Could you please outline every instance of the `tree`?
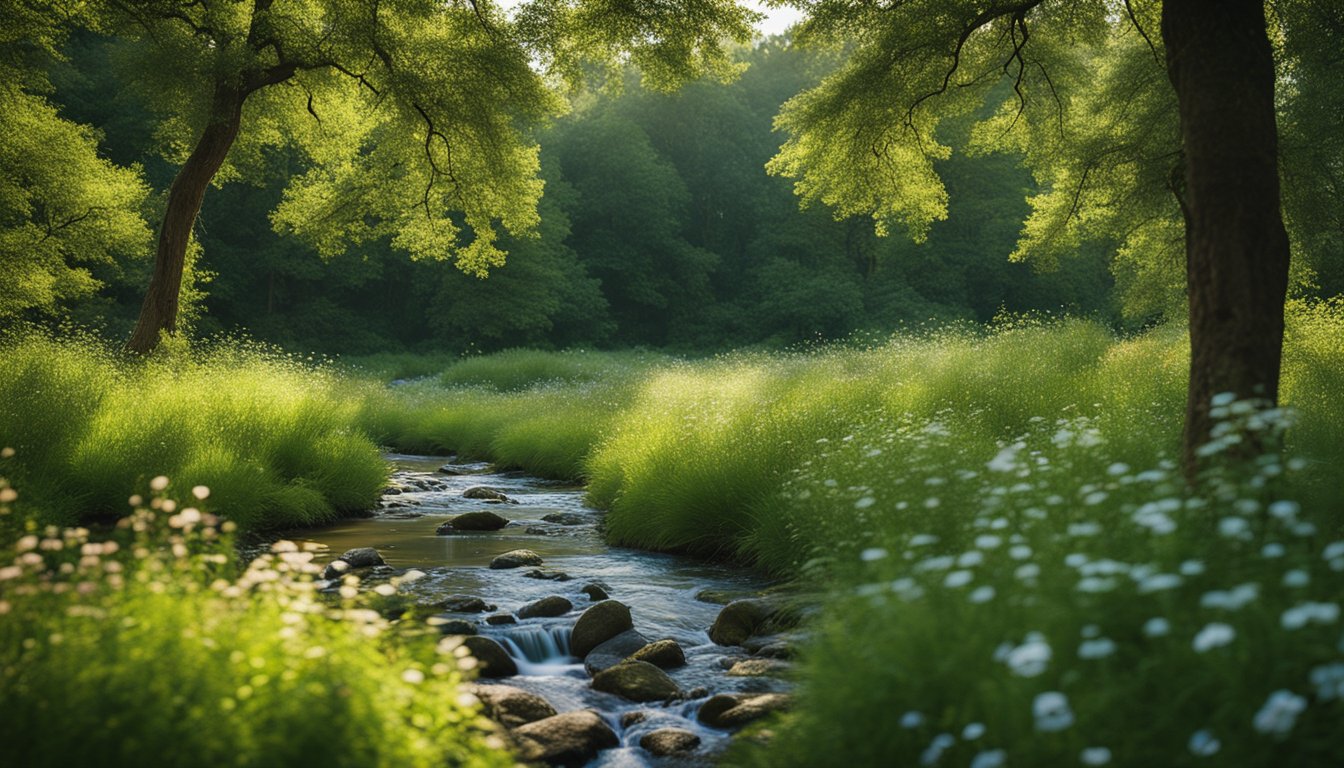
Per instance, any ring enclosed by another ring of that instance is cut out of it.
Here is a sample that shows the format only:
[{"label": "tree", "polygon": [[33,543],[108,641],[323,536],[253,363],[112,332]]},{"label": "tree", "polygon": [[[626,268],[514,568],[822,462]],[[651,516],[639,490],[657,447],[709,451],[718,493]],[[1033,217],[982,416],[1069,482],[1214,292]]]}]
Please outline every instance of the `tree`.
[{"label": "tree", "polygon": [[136,170],[118,167],[99,156],[97,133],[63,118],[46,97],[52,88],[43,72],[55,57],[64,32],[58,19],[78,13],[79,3],[63,2],[37,4],[23,0],[0,0],[0,265],[0,319],[55,312],[68,302],[86,297],[100,287],[90,268],[139,255],[148,241],[149,232],[140,210],[149,192]]},{"label": "tree", "polygon": [[541,194],[536,147],[526,129],[563,109],[561,82],[575,83],[588,60],[612,62],[623,50],[656,82],[671,82],[704,73],[732,74],[725,40],[748,40],[753,14],[726,0],[690,0],[675,4],[635,4],[613,0],[532,0],[516,7],[511,18],[493,0],[102,0],[94,4],[99,30],[130,39],[142,53],[136,79],[162,108],[161,134],[168,152],[182,163],[169,189],[150,285],[128,347],[142,353],[155,347],[162,332],[174,333],[186,254],[205,192],[214,180],[245,174],[266,145],[294,143],[312,160],[311,170],[294,180],[273,217],[276,227],[310,241],[323,254],[332,255],[358,243],[384,238],[416,257],[451,258],[465,271],[482,276],[505,257],[496,245],[497,229],[526,234],[537,224],[536,203]]},{"label": "tree", "polygon": [[[1098,0],[912,0],[882,4],[829,0],[799,0],[810,15],[799,36],[806,41],[854,46],[846,67],[786,104],[777,123],[791,135],[771,165],[772,171],[796,178],[795,189],[806,202],[821,201],[843,215],[871,215],[880,231],[896,223],[921,238],[930,222],[945,215],[946,197],[932,164],[950,152],[935,135],[941,120],[973,110],[989,89],[1006,78],[1014,91],[1007,126],[1021,119],[1054,126],[1064,136],[1072,129],[1063,118],[1088,77],[1086,57],[1103,48],[1118,26],[1131,25],[1155,56],[1158,48],[1141,19],[1152,17],[1155,4]],[[1196,449],[1210,437],[1210,404],[1217,393],[1276,402],[1289,260],[1280,205],[1274,101],[1274,63],[1261,0],[1167,0],[1160,10],[1166,67],[1179,105],[1182,169],[1170,185],[1184,212],[1192,358],[1183,454],[1188,474],[1196,472]],[[1065,216],[1083,215],[1076,197]],[[1085,174],[1072,189],[1082,191]]]}]

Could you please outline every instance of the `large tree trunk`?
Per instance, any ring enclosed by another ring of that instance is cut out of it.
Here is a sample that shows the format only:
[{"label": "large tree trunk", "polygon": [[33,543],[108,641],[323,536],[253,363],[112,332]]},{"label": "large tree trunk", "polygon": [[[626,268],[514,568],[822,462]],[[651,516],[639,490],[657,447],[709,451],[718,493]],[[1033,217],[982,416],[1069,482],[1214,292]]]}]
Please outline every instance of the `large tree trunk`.
[{"label": "large tree trunk", "polygon": [[233,85],[221,83],[216,85],[208,121],[198,142],[172,183],[160,232],[154,269],[135,329],[126,347],[136,353],[146,353],[157,347],[161,331],[175,333],[179,307],[179,298],[186,256],[192,232],[205,192],[239,133],[244,95],[241,89]]},{"label": "large tree trunk", "polygon": [[1284,326],[1283,311],[1288,277],[1289,245],[1281,213],[1274,97],[1275,74],[1262,0],[1165,0],[1161,16],[1169,75],[1178,98],[1185,167],[1186,234],[1191,363],[1182,460],[1188,477],[1193,478],[1198,467],[1196,448],[1208,441],[1213,423],[1210,416],[1211,399],[1220,392],[1277,403]]}]

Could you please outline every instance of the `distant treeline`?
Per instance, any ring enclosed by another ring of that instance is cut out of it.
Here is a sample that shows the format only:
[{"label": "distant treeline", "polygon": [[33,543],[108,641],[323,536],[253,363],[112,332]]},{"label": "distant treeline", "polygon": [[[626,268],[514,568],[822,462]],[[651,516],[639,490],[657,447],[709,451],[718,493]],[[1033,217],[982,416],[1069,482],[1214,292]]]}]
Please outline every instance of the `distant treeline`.
[{"label": "distant treeline", "polygon": [[[771,127],[781,103],[834,67],[839,58],[794,50],[775,39],[742,54],[750,68],[732,85],[701,81],[671,95],[644,89],[633,74],[620,87],[579,96],[571,113],[540,136],[545,187],[537,238],[505,240],[509,261],[483,281],[437,261],[412,262],[385,242],[325,261],[306,244],[273,231],[269,217],[290,177],[303,169],[298,154],[275,150],[260,159],[268,170],[260,184],[231,181],[208,193],[198,230],[200,247],[186,316],[197,334],[239,330],[289,347],[327,352],[364,353],[391,349],[461,351],[527,346],[647,346],[706,349],[752,345],[776,346],[953,319],[988,320],[1001,312],[1062,311],[1119,321],[1105,246],[1096,246],[1047,273],[1007,260],[1022,226],[1034,180],[1016,155],[954,156],[940,165],[950,197],[949,214],[917,245],[902,233],[877,238],[870,220],[837,221],[820,206],[801,211],[789,180],[767,175],[764,167],[784,138]],[[165,191],[173,171],[153,142],[154,116],[114,78],[117,43],[86,34],[74,37],[52,78],[63,116],[100,128],[105,155],[119,165],[140,164],[153,188]],[[147,259],[92,266],[104,289],[68,310],[77,320],[119,335],[133,323],[149,269]]]}]

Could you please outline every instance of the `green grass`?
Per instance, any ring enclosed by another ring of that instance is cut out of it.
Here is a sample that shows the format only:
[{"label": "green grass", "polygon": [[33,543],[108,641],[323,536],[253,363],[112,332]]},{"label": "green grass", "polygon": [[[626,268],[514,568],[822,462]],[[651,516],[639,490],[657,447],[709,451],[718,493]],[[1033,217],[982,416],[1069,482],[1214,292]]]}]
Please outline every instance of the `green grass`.
[{"label": "green grass", "polygon": [[372,506],[389,472],[374,443],[355,426],[364,399],[377,386],[260,349],[226,345],[192,356],[168,355],[146,361],[125,360],[92,340],[56,340],[32,332],[0,342],[0,445],[16,451],[5,470],[22,490],[25,506],[51,521],[71,522],[91,517],[122,515],[132,492],[153,477],[164,474],[185,485],[207,484],[221,501],[221,511],[246,528],[311,525]]},{"label": "green grass", "polygon": [[[33,529],[0,555],[0,686],[4,691],[0,729],[8,764],[30,766],[183,766],[216,765],[261,766],[312,764],[340,766],[511,766],[490,726],[459,696],[460,666],[451,645],[397,633],[376,613],[355,602],[320,599],[314,589],[312,553],[279,546],[238,573],[231,544],[193,504],[201,504],[188,494],[183,502],[157,496],[108,539],[91,540],[87,529]],[[0,517],[11,511],[0,502]]]}]

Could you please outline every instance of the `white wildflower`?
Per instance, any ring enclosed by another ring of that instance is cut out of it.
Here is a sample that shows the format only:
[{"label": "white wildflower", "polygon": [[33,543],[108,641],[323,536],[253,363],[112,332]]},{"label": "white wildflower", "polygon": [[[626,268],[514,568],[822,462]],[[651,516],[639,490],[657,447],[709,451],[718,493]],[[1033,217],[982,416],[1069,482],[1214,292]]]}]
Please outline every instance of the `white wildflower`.
[{"label": "white wildflower", "polygon": [[1192,646],[1196,652],[1203,653],[1212,649],[1230,644],[1235,638],[1236,632],[1233,627],[1224,623],[1214,622],[1206,625],[1195,637],[1192,642]]},{"label": "white wildflower", "polygon": [[1038,694],[1033,701],[1033,712],[1036,730],[1044,732],[1057,732],[1069,728],[1074,722],[1074,715],[1065,694],[1055,691],[1051,691]]},{"label": "white wildflower", "polygon": [[1286,735],[1294,726],[1298,715],[1306,709],[1307,701],[1304,697],[1297,695],[1286,689],[1281,689],[1273,692],[1253,718],[1253,725],[1257,731],[1276,736]]}]

